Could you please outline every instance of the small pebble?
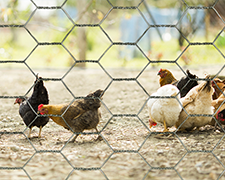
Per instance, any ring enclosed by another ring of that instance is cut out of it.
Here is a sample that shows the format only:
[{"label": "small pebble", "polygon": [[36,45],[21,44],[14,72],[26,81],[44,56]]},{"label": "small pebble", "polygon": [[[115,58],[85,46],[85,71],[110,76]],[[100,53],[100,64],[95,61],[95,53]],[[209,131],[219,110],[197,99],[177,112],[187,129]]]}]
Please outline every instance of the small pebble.
[{"label": "small pebble", "polygon": [[10,149],[15,152],[18,152],[20,149],[20,147],[18,146],[11,146]]},{"label": "small pebble", "polygon": [[199,163],[196,163],[195,167],[202,167],[202,162],[197,162]]},{"label": "small pebble", "polygon": [[162,150],[158,150],[157,154],[163,154],[165,152]]},{"label": "small pebble", "polygon": [[5,118],[1,121],[3,122],[7,122],[7,119]]},{"label": "small pebble", "polygon": [[212,167],[212,164],[208,163],[206,165],[205,163],[205,168],[209,168]]},{"label": "small pebble", "polygon": [[22,156],[21,159],[22,161],[26,161],[31,157],[27,156]]},{"label": "small pebble", "polygon": [[221,133],[220,130],[217,129],[215,132],[215,133],[219,133],[217,134]]}]

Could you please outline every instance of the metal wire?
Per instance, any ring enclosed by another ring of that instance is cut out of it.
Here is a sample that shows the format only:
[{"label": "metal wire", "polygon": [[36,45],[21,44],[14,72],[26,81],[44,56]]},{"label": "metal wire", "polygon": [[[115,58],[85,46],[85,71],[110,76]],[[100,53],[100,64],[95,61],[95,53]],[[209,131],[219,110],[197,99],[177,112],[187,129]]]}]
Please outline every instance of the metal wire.
[{"label": "metal wire", "polygon": [[[186,12],[190,9],[213,9],[222,20],[224,21],[214,7],[219,0],[215,1],[213,5],[208,7],[200,6],[188,6],[185,0],[181,0],[187,7],[187,8],[176,25],[171,24],[169,25],[158,25],[149,11],[148,10],[148,14],[152,19],[154,23],[150,25],[143,14],[139,8],[142,3],[147,9],[147,3],[145,0],[141,0],[137,6],[114,6],[110,0],[106,0],[111,7],[111,8],[101,21],[100,23],[96,24],[83,24],[75,23],[68,13],[66,11],[63,6],[68,2],[65,0],[61,6],[38,6],[34,0],[31,0],[32,4],[36,7],[29,17],[27,21],[24,25],[19,25],[15,24],[5,25],[0,24],[0,28],[12,27],[19,28],[24,28],[37,44],[31,51],[25,59],[21,61],[17,60],[1,61],[0,59],[0,63],[22,63],[26,65],[33,75],[35,74],[31,67],[26,62],[29,57],[35,50],[39,46],[50,46],[59,45],[63,47],[70,55],[74,61],[74,65],[66,72],[62,78],[43,78],[44,81],[61,81],[65,87],[68,92],[73,96],[74,100],[79,99],[85,97],[75,97],[75,96],[63,80],[72,70],[76,63],[97,63],[100,67],[111,80],[111,81],[105,89],[106,92],[113,82],[118,81],[126,81],[124,82],[132,81],[137,83],[145,93],[149,96],[149,95],[145,88],[139,83],[138,79],[141,75],[146,69],[150,63],[166,63],[175,64],[186,74],[182,68],[177,62],[178,58],[179,59],[189,46],[200,46],[213,45],[221,55],[225,58],[223,53],[218,49],[215,43],[219,36],[224,30],[225,28],[218,34],[213,42],[190,42],[182,33],[179,29],[178,25],[181,20]],[[225,165],[221,161],[214,153],[215,148],[220,144],[225,135],[220,139],[218,143],[214,146],[212,150],[189,150],[177,134],[177,131],[173,132],[168,132],[164,133],[160,132],[151,132],[143,121],[139,116],[148,101],[146,100],[145,104],[140,109],[137,114],[113,114],[107,106],[102,102],[103,106],[107,109],[111,116],[105,125],[99,133],[78,133],[81,134],[99,134],[103,139],[106,144],[111,150],[112,152],[102,164],[100,167],[93,167],[89,168],[83,167],[75,167],[69,160],[62,152],[62,151],[68,144],[72,136],[69,139],[62,148],[61,150],[37,150],[30,140],[31,139],[27,138],[24,132],[29,128],[27,126],[23,132],[0,132],[0,135],[5,134],[23,134],[27,139],[30,144],[35,151],[35,152],[29,159],[22,167],[0,167],[0,170],[4,169],[11,170],[22,169],[25,173],[29,179],[32,179],[28,172],[24,169],[29,163],[36,154],[45,153],[54,153],[61,154],[63,158],[67,161],[69,165],[73,168],[66,178],[69,179],[72,174],[75,170],[91,171],[98,170],[102,173],[105,178],[108,179],[107,174],[103,170],[103,168],[114,154],[119,153],[129,153],[138,154],[145,163],[149,166],[149,170],[145,175],[143,179],[146,179],[148,174],[153,170],[174,170],[182,180],[183,178],[179,173],[176,168],[183,160],[188,154],[193,153],[211,153],[225,169]],[[162,41],[162,38],[160,32],[158,29],[160,27],[173,28],[177,29],[182,36],[188,43],[188,45],[178,57],[176,60],[169,60],[153,61],[147,57],[141,48],[138,44],[140,40],[147,32],[151,28],[156,28]],[[101,60],[106,53],[114,45],[125,46],[129,45],[136,46],[149,62],[139,73],[136,78],[113,78],[101,64]],[[73,30],[73,29],[77,27],[99,27],[100,29],[109,40],[111,44],[101,55],[97,61],[91,60],[76,60],[72,53],[68,50],[64,44],[64,41]],[[115,150],[104,137],[101,133],[108,126],[113,117],[136,117],[141,123],[150,133],[141,144],[138,148],[138,150]],[[148,27],[143,33],[137,40],[136,42],[114,42],[107,33],[101,26],[104,21],[113,9],[132,10],[137,10],[148,25]],[[39,9],[45,10],[52,9],[61,9],[68,18],[73,24],[73,26],[66,35],[61,42],[39,42],[36,38],[30,31],[27,25],[35,13]],[[156,135],[159,134],[173,134],[178,140],[186,151],[185,155],[179,159],[175,166],[171,167],[153,167],[143,156],[140,151],[150,136]],[[206,117],[213,116],[206,114],[193,114],[188,116],[187,118],[180,126],[190,117],[204,116]],[[0,96],[0,99],[12,98],[16,98],[21,96]],[[170,97],[152,97],[150,98],[172,98]],[[26,95],[32,90],[33,86],[32,86],[25,95]],[[218,179],[222,176],[225,170],[223,170]],[[69,128],[70,127],[68,123],[63,119]],[[30,123],[33,123],[39,115]],[[68,109],[72,102],[67,108],[64,113],[68,110]],[[222,70],[222,69],[216,74],[218,75]],[[33,111],[35,112],[29,103],[28,103]],[[73,135],[77,134],[75,131]],[[206,80],[204,79],[198,79],[201,80]],[[178,97],[171,97],[174,98]]]}]

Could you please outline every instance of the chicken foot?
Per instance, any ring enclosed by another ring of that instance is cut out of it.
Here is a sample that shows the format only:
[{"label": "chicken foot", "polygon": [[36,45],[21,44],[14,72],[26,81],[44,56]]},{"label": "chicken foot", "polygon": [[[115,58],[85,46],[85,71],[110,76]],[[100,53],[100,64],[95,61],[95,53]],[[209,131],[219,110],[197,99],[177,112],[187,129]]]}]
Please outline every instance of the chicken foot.
[{"label": "chicken foot", "polygon": [[[99,134],[97,139],[95,140],[100,140],[100,141],[104,139],[99,135],[101,134]],[[96,126],[95,128],[96,132],[99,133],[98,129],[97,128]]]},{"label": "chicken foot", "polygon": [[[164,127],[164,130],[161,132],[165,133],[163,132],[169,132],[169,131],[166,124],[165,119],[163,123]],[[160,137],[166,135],[164,134],[158,134],[156,135]]]}]

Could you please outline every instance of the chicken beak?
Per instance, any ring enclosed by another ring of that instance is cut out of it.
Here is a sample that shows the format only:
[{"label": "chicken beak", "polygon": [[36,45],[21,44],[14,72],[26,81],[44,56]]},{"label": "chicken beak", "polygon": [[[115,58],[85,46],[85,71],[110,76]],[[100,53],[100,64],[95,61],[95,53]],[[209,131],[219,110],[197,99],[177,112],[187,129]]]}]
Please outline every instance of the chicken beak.
[{"label": "chicken beak", "polygon": [[153,120],[149,119],[149,126],[151,129],[153,125],[154,127],[157,123],[156,124]]}]

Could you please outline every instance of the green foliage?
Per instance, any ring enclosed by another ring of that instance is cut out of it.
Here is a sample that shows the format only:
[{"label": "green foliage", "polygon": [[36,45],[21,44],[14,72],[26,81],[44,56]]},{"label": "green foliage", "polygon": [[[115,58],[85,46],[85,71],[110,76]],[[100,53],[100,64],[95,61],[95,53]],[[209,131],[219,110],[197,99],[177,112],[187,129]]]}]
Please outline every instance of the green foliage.
[{"label": "green foliage", "polygon": [[216,45],[219,47],[225,47],[225,33],[223,32],[218,38],[216,42]]}]

